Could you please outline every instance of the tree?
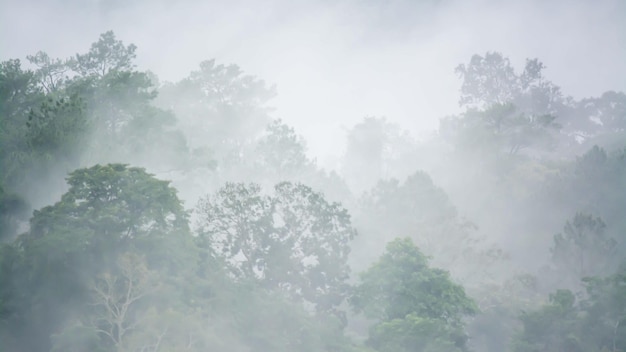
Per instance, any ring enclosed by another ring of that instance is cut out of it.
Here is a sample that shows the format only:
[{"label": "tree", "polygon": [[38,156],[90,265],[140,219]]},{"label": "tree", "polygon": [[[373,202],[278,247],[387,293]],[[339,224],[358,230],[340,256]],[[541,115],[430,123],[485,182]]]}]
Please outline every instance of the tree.
[{"label": "tree", "polygon": [[68,98],[60,98],[56,99],[49,97],[36,108],[30,110],[26,124],[27,129],[25,137],[33,153],[43,160],[52,159],[55,163],[64,164],[68,166],[75,166],[80,155],[80,148],[83,144],[89,127],[83,108],[83,101],[75,95]]},{"label": "tree", "polygon": [[524,113],[534,115],[557,115],[564,107],[565,102],[559,87],[544,79],[542,71],[546,66],[537,59],[527,59],[524,70],[521,74],[517,74],[511,64],[509,59],[496,52],[487,52],[484,56],[473,55],[468,65],[460,64],[455,70],[462,80],[460,105],[472,108],[484,109],[494,105],[500,105],[513,104]]},{"label": "tree", "polygon": [[69,72],[71,68],[71,60],[67,61],[64,61],[60,59],[53,59],[45,52],[40,51],[33,55],[27,56],[28,61],[39,68],[35,71],[35,76],[37,79],[39,84],[48,94],[56,92],[62,88],[69,77],[65,74]]},{"label": "tree", "polygon": [[583,348],[581,341],[581,337],[577,333],[577,327],[579,316],[575,304],[575,297],[570,290],[557,290],[555,293],[550,295],[549,303],[536,312],[524,312],[520,317],[523,327],[523,331],[513,343],[513,351],[520,352],[561,351],[575,352],[590,351]]},{"label": "tree", "polygon": [[580,303],[585,312],[581,332],[588,336],[585,340],[604,350],[613,351],[621,351],[626,350],[626,299],[626,262],[624,262],[613,275],[605,277],[599,277],[599,276],[583,279],[586,289],[587,299]]},{"label": "tree", "polygon": [[388,244],[385,252],[376,263],[360,275],[360,282],[355,288],[350,301],[356,312],[364,312],[367,317],[374,320],[367,343],[379,351],[412,351],[416,350],[435,351],[467,350],[463,319],[476,313],[475,303],[465,294],[463,287],[453,282],[446,271],[429,267],[427,259],[409,238],[402,239],[398,238]]},{"label": "tree", "polygon": [[265,135],[261,137],[257,143],[256,152],[258,156],[258,162],[260,170],[273,170],[277,175],[280,180],[294,176],[298,173],[303,173],[312,163],[308,159],[306,155],[306,145],[304,139],[296,134],[293,128],[287,125],[279,119],[273,121],[267,126]]},{"label": "tree", "polygon": [[192,71],[188,77],[175,84],[163,85],[158,105],[173,110],[179,120],[179,124],[193,149],[208,146],[218,153],[220,163],[234,162],[240,157],[246,145],[259,135],[269,120],[267,102],[276,95],[274,86],[267,86],[265,82],[253,76],[247,75],[236,65],[228,65],[216,64],[215,60],[207,60],[200,63],[198,70]]},{"label": "tree", "polygon": [[463,276],[470,271],[476,274],[478,259],[475,246],[479,240],[470,236],[477,226],[459,217],[457,210],[443,190],[435,185],[428,174],[418,171],[411,175],[402,183],[395,179],[381,181],[361,198],[355,222],[361,234],[354,244],[355,255],[361,256],[356,261],[362,265],[371,263],[382,251],[385,242],[403,234],[408,234],[424,253],[432,258],[436,263],[457,275]]},{"label": "tree", "polygon": [[60,169],[64,173],[69,169],[76,167],[81,143],[87,128],[87,123],[81,100],[74,96],[65,98],[52,94],[45,95],[37,83],[36,74],[30,71],[22,71],[19,60],[11,60],[0,64],[0,167],[3,171],[0,178],[1,198],[0,216],[7,226],[2,226],[2,238],[13,237],[19,222],[26,222],[24,210],[30,208],[32,200],[39,200],[42,196],[36,192],[38,185],[50,186],[51,181]]},{"label": "tree", "polygon": [[37,87],[33,72],[22,70],[20,60],[11,60],[0,63],[0,166],[2,170],[2,184],[11,192],[24,177],[29,165],[30,157],[28,142],[25,137],[27,129],[27,122],[31,109],[41,103],[44,98],[41,90]]},{"label": "tree", "polygon": [[349,242],[355,234],[349,215],[338,203],[328,203],[322,195],[303,185],[284,182],[276,185],[272,196],[263,195],[259,186],[254,184],[249,185],[228,183],[215,194],[204,198],[199,204],[197,211],[199,218],[198,231],[202,248],[225,260],[235,280],[256,282],[264,289],[281,291],[293,299],[311,303],[320,311],[329,311],[341,303],[344,298],[349,269],[347,265]]},{"label": "tree", "polygon": [[84,77],[93,77],[102,78],[112,72],[131,71],[135,68],[133,61],[136,57],[135,51],[137,47],[133,44],[125,46],[122,41],[117,40],[113,31],[108,31],[100,35],[99,41],[92,44],[88,53],[84,54],[77,54],[71,62],[73,69],[79,74]]},{"label": "tree", "polygon": [[569,277],[567,284],[578,284],[583,277],[596,276],[608,272],[614,264],[617,241],[605,234],[606,225],[601,218],[595,218],[590,214],[577,213],[571,221],[567,221],[562,232],[554,236],[554,243],[551,249],[552,259],[562,277]]},{"label": "tree", "polygon": [[353,127],[348,133],[346,150],[342,164],[342,173],[355,193],[359,193],[375,185],[378,180],[393,177],[402,177],[413,169],[407,170],[406,162],[413,152],[414,143],[407,131],[402,131],[398,125],[390,123],[384,118],[366,117],[363,121]]},{"label": "tree", "polygon": [[150,295],[156,295],[159,288],[158,284],[154,278],[155,274],[149,271],[143,258],[131,253],[121,254],[117,262],[117,273],[105,272],[99,275],[89,287],[93,297],[92,303],[95,307],[95,314],[90,317],[90,323],[98,333],[102,335],[117,351],[122,351],[127,343],[128,335],[138,329],[141,322],[141,316],[137,311],[143,300],[148,299]]},{"label": "tree", "polygon": [[126,45],[115,37],[114,33],[110,31],[102,34],[97,42],[93,44],[86,54],[77,54],[68,64],[75,74],[64,82],[63,96],[78,96],[83,101],[85,114],[89,123],[89,129],[86,133],[90,142],[84,153],[88,162],[125,162],[143,166],[157,164],[165,169],[177,169],[183,167],[190,157],[185,138],[175,127],[176,119],[173,112],[156,107],[153,103],[157,95],[158,80],[153,73],[136,71],[134,60],[136,47],[132,44]]},{"label": "tree", "polygon": [[462,80],[460,105],[468,109],[460,117],[454,116],[442,119],[439,132],[461,149],[468,148],[481,150],[488,153],[490,149],[504,150],[512,155],[524,148],[530,148],[540,151],[554,149],[557,136],[553,133],[561,128],[561,124],[570,108],[568,102],[563,98],[559,87],[544,78],[541,71],[546,67],[536,59],[527,59],[524,71],[518,75],[507,58],[496,52],[487,52],[485,56],[474,55],[468,65],[461,64],[455,70]]},{"label": "tree", "polygon": [[626,348],[626,302],[624,298],[626,294],[626,266],[622,265],[618,271],[606,277],[596,276],[584,279],[583,283],[587,293],[578,300],[570,290],[558,290],[550,296],[549,302],[536,311],[523,312],[520,318],[522,325],[522,329],[514,341],[513,350],[517,352],[562,351],[589,351],[593,352],[622,351]]},{"label": "tree", "polygon": [[76,170],[68,178],[69,189],[57,203],[34,212],[29,231],[19,237],[16,244],[19,254],[23,259],[12,274],[22,277],[15,288],[21,295],[9,297],[22,314],[11,323],[17,325],[19,340],[32,350],[49,350],[49,336],[61,326],[75,308],[87,304],[90,289],[87,282],[115,265],[116,258],[123,253],[132,252],[144,255],[148,269],[178,274],[169,278],[174,281],[184,281],[196,261],[187,223],[187,216],[175,191],[166,181],[157,180],[143,169],[119,164],[111,164]]},{"label": "tree", "polygon": [[441,119],[439,133],[460,151],[468,150],[478,152],[483,155],[496,154],[503,152],[512,155],[519,153],[522,149],[531,148],[537,151],[553,150],[555,139],[554,134],[561,126],[555,122],[556,116],[547,114],[538,115],[521,112],[513,105],[509,103],[504,104],[496,103],[483,110],[469,110],[460,116],[452,116]]},{"label": "tree", "polygon": [[626,130],[626,94],[623,92],[607,91],[599,97],[584,98],[579,101],[575,102],[571,112],[571,116],[567,121],[566,130],[575,135],[578,141],[583,142],[588,146],[592,144],[599,144],[606,148],[621,148],[623,145],[624,134]]}]

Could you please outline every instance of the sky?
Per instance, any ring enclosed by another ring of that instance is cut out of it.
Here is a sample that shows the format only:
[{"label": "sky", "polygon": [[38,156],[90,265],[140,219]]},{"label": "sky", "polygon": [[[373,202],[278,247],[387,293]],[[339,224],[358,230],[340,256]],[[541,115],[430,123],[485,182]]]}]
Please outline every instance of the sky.
[{"label": "sky", "polygon": [[138,45],[138,68],[152,70],[164,81],[176,81],[184,77],[203,60],[215,58],[218,63],[239,65],[244,72],[276,85],[278,95],[270,104],[276,108],[272,115],[294,126],[307,140],[310,151],[322,165],[332,167],[341,153],[347,130],[366,116],[383,117],[400,124],[418,138],[426,138],[436,130],[439,118],[459,112],[458,102],[460,81],[453,71],[457,65],[468,62],[472,55],[496,50],[507,56],[519,71],[527,58],[539,58],[547,67],[544,74],[567,94],[579,98],[599,95],[608,90],[626,91],[626,0],[585,1],[405,0],[376,1],[372,0],[303,1],[291,0],[244,1],[86,0],[3,0],[0,4],[0,59],[21,58],[42,50],[54,57],[65,57],[85,52],[101,33],[112,29],[120,40]]}]

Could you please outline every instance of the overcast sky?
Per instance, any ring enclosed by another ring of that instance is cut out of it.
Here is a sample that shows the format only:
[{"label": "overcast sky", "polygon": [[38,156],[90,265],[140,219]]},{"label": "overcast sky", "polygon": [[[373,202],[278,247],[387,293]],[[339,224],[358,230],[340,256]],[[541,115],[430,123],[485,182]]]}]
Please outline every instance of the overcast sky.
[{"label": "overcast sky", "polygon": [[573,97],[596,96],[607,90],[626,90],[626,0],[592,1],[498,1],[406,0],[376,1],[372,0],[314,1],[273,0],[267,1],[168,1],[76,0],[64,1],[2,0],[0,7],[0,59],[21,58],[42,49],[54,57],[67,57],[78,52],[84,53],[103,31],[112,30],[125,42],[137,44],[139,68],[152,70],[163,80],[175,81],[187,75],[202,60],[214,58],[220,63],[238,65],[246,72],[277,86],[278,96],[272,103],[276,108],[274,115],[293,125],[308,140],[310,149],[324,164],[328,154],[337,154],[342,145],[327,141],[343,141],[346,130],[365,116],[385,116],[419,136],[431,133],[437,126],[440,117],[457,112],[459,81],[453,71],[457,65],[468,61],[472,54],[499,50],[520,70],[525,59],[537,57],[547,66],[546,76]]}]

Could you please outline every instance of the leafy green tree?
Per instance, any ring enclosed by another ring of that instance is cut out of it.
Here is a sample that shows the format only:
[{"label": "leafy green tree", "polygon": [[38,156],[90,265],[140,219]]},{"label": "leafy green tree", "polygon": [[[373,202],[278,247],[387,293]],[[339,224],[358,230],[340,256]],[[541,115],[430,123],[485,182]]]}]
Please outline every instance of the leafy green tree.
[{"label": "leafy green tree", "polygon": [[38,107],[31,109],[26,123],[27,129],[25,138],[33,152],[41,155],[41,159],[51,159],[58,163],[75,166],[80,154],[80,148],[83,144],[89,127],[83,108],[82,100],[76,96],[56,99],[49,97]]},{"label": "leafy green tree", "polygon": [[364,312],[367,317],[375,321],[371,329],[368,344],[378,351],[440,351],[467,350],[467,337],[464,331],[464,318],[476,314],[476,304],[466,294],[463,287],[453,282],[446,271],[429,267],[427,259],[409,238],[392,240],[387,246],[386,252],[366,271],[360,275],[360,282],[355,288],[351,303],[356,312]]},{"label": "leafy green tree", "polygon": [[108,74],[113,72],[132,71],[135,66],[133,61],[136,57],[135,51],[137,47],[133,44],[127,46],[117,39],[113,31],[108,31],[100,35],[99,40],[91,45],[89,52],[85,54],[77,54],[71,63],[74,70],[80,75],[84,77],[96,77],[103,78]]},{"label": "leafy green tree", "polygon": [[574,295],[570,290],[558,290],[550,296],[550,302],[535,311],[523,312],[520,318],[522,325],[522,329],[514,341],[512,346],[514,351],[518,352],[561,351],[588,351],[595,352],[622,351],[626,349],[626,303],[624,299],[626,292],[626,266],[622,265],[618,271],[612,275],[605,277],[596,276],[583,279],[587,294],[577,301]]},{"label": "leafy green tree", "polygon": [[77,166],[80,153],[80,147],[87,129],[87,123],[81,100],[75,96],[65,97],[54,94],[45,94],[37,82],[36,74],[30,71],[22,71],[19,60],[11,60],[0,64],[0,117],[1,121],[0,132],[0,167],[3,171],[0,181],[2,191],[0,201],[3,205],[0,210],[0,216],[7,226],[2,227],[2,238],[12,237],[18,224],[25,221],[24,215],[31,202],[39,200],[41,189],[47,189],[55,175]]},{"label": "leafy green tree", "polygon": [[588,214],[577,213],[573,219],[565,224],[563,232],[554,236],[554,244],[551,249],[552,259],[558,270],[561,277],[569,277],[570,281],[566,283],[577,282],[586,277],[601,275],[610,271],[614,265],[617,242],[605,233],[606,224],[600,219]]},{"label": "leafy green tree", "polygon": [[566,134],[555,133],[565,125],[569,126],[574,104],[572,99],[563,97],[559,87],[543,77],[544,64],[536,59],[527,59],[524,69],[520,74],[516,73],[508,58],[497,52],[488,52],[483,56],[475,54],[467,65],[461,64],[456,68],[456,72],[462,80],[460,105],[468,109],[462,116],[452,116],[441,120],[440,133],[456,144],[459,149],[469,148],[487,153],[492,149],[499,151],[503,149],[513,155],[522,149],[527,148],[534,153],[547,151],[556,148],[557,142],[565,147],[573,143],[574,137],[569,129]]},{"label": "leafy green tree", "polygon": [[190,158],[185,137],[175,127],[176,119],[172,112],[156,107],[153,103],[157,95],[158,80],[154,74],[136,70],[134,61],[136,57],[136,46],[132,44],[127,45],[117,39],[114,33],[110,31],[102,34],[97,42],[93,43],[89,51],[84,54],[78,54],[67,63],[73,72],[72,76],[65,80],[63,94],[68,97],[78,96],[84,104],[84,109],[90,127],[86,134],[90,142],[85,149],[84,158],[89,162],[124,162],[145,166],[156,164],[165,169],[178,169],[183,167]]},{"label": "leafy green tree", "polygon": [[297,301],[304,301],[313,304],[318,311],[329,311],[341,303],[345,295],[349,269],[347,263],[350,241],[355,234],[349,215],[338,203],[328,203],[322,195],[303,185],[284,182],[276,185],[273,196],[263,195],[259,186],[254,184],[249,185],[228,183],[215,194],[202,199],[197,209],[199,218],[198,229],[201,246],[226,262],[234,278],[240,281],[254,281],[265,289],[281,291]]},{"label": "leafy green tree", "polygon": [[577,333],[577,327],[579,315],[575,305],[575,297],[571,291],[567,290],[557,290],[556,293],[550,295],[549,303],[536,312],[526,312],[521,315],[520,319],[523,326],[523,331],[514,342],[513,346],[513,350],[517,352],[564,351],[586,351],[581,344],[581,337]]},{"label": "leafy green tree", "polygon": [[195,258],[187,223],[187,216],[175,191],[168,182],[158,180],[144,170],[119,164],[113,164],[76,170],[68,178],[69,189],[58,203],[35,212],[31,221],[30,231],[19,237],[16,244],[21,261],[15,266],[9,275],[20,278],[14,287],[14,295],[9,297],[9,301],[21,314],[14,320],[8,320],[17,331],[18,340],[31,350],[48,350],[50,342],[49,337],[59,329],[72,312],[89,303],[89,281],[115,265],[117,256],[129,251],[145,255],[147,268],[165,273],[178,273],[172,279],[183,281],[193,267]]},{"label": "leafy green tree", "polygon": [[[626,188],[626,150],[624,149],[608,152],[598,146],[594,146],[581,156],[559,167],[558,172],[547,178],[536,192],[535,198],[555,211],[550,214],[538,214],[538,219],[543,222],[558,219],[566,219],[573,214],[579,213],[586,214],[593,214],[601,219],[607,226],[603,231],[605,239],[613,238],[616,242],[614,257],[614,263],[618,263],[626,258],[625,250],[626,242],[626,219],[623,215],[622,209],[626,206],[626,194],[614,190]],[[554,227],[563,226],[557,222]]]},{"label": "leafy green tree", "polygon": [[32,71],[23,71],[19,60],[11,60],[0,63],[0,123],[0,166],[2,170],[2,184],[9,191],[13,190],[20,179],[24,178],[31,157],[26,135],[27,127],[26,123],[31,109],[43,101],[43,94],[37,85]]}]

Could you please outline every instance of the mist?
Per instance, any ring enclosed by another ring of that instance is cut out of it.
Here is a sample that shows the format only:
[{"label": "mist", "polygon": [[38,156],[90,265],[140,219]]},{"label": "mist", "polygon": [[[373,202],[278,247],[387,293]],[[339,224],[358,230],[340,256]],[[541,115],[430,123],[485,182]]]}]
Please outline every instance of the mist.
[{"label": "mist", "polygon": [[367,0],[300,2],[277,0],[263,2],[70,0],[42,2],[8,0],[0,4],[0,347],[2,351],[462,351],[620,351],[626,349],[626,218],[626,4],[622,1],[478,1],[440,0],[378,2]]},{"label": "mist", "polygon": [[21,57],[42,50],[54,57],[68,57],[87,47],[99,33],[112,29],[127,42],[138,44],[138,67],[153,71],[164,81],[178,81],[205,59],[213,58],[222,63],[235,63],[251,74],[277,85],[279,94],[272,103],[276,110],[274,115],[297,128],[308,142],[309,152],[327,167],[336,167],[336,159],[343,149],[344,131],[365,116],[384,116],[424,139],[437,128],[440,117],[458,113],[458,80],[453,69],[472,55],[489,51],[499,51],[509,57],[516,68],[521,68],[526,58],[539,58],[547,66],[546,75],[561,86],[565,94],[578,98],[597,96],[608,90],[622,91],[626,89],[624,4],[620,1],[585,2],[505,1],[396,1],[381,4],[371,1],[357,1],[292,3],[287,1],[252,2],[248,1],[221,2],[191,1],[176,3],[157,1],[153,3],[108,1],[76,2],[3,1],[1,58]]}]

